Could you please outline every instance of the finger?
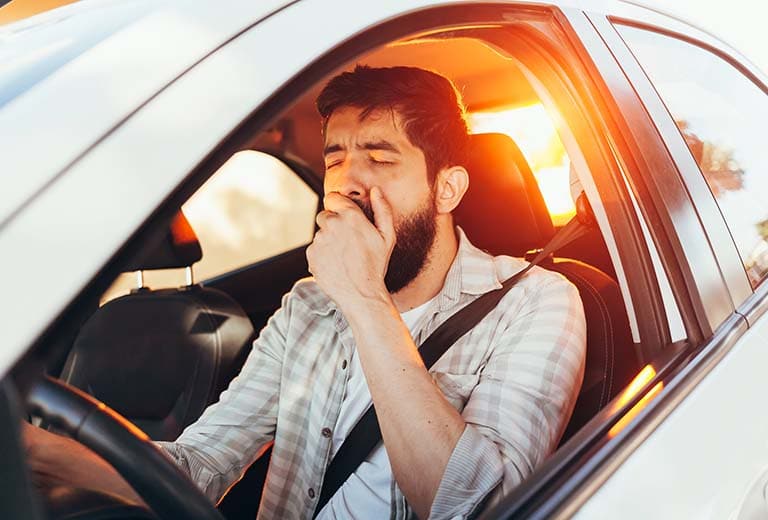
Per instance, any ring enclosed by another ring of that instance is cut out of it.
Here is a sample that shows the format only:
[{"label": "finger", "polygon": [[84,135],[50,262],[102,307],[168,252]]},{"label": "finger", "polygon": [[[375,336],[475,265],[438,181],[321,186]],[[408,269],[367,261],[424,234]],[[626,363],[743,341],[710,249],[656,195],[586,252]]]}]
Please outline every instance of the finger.
[{"label": "finger", "polygon": [[350,210],[360,210],[356,203],[349,198],[337,192],[330,192],[324,198],[323,203],[325,210],[332,211],[338,213]]},{"label": "finger", "polygon": [[308,270],[311,274],[315,274],[313,273],[314,261],[314,251],[313,247],[314,243],[309,245],[305,251],[305,253],[308,265]]},{"label": "finger", "polygon": [[380,188],[376,186],[370,190],[371,205],[374,215],[374,224],[388,244],[394,244],[396,237],[393,214],[391,206],[384,196]]},{"label": "finger", "polygon": [[316,218],[316,223],[320,229],[324,229],[327,225],[329,220],[333,219],[339,215],[335,212],[327,210],[322,210],[324,211],[319,212]]}]

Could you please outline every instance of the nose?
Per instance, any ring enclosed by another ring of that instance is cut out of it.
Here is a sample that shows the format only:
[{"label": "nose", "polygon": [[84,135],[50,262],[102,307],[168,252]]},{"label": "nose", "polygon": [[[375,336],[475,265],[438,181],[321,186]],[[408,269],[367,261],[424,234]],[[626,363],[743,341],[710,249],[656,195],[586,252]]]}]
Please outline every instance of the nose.
[{"label": "nose", "polygon": [[331,171],[326,173],[325,178],[325,193],[337,192],[352,199],[361,199],[365,198],[367,191],[365,180],[365,174],[359,166],[356,166],[352,160],[346,160],[343,164],[338,166]]}]

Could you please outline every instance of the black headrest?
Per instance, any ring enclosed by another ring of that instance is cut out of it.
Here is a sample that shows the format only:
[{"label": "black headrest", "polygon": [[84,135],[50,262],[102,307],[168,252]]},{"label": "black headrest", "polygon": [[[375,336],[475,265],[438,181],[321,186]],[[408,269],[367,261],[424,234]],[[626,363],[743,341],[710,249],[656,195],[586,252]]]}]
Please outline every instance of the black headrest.
[{"label": "black headrest", "polygon": [[128,266],[124,271],[131,271],[188,267],[202,258],[202,251],[197,236],[183,213],[179,211],[171,221],[167,230],[162,239],[144,252],[137,261]]},{"label": "black headrest", "polygon": [[505,134],[489,133],[470,135],[469,158],[466,164],[470,179],[468,191],[454,212],[455,223],[461,226],[474,245],[495,255],[504,254],[523,257],[527,251],[543,247],[554,234],[553,224],[534,176],[525,158],[513,140]]}]

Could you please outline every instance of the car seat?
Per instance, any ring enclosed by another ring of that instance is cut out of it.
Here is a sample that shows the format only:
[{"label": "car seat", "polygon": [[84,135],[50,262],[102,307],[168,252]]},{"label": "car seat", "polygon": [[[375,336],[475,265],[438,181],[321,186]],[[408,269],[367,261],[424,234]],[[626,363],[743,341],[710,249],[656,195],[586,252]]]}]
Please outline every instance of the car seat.
[{"label": "car seat", "polygon": [[[152,290],[144,286],[105,304],[92,315],[79,332],[62,370],[61,379],[103,401],[133,422],[155,440],[174,440],[186,426],[195,421],[209,404],[215,401],[239,369],[255,335],[251,321],[239,305],[224,292],[193,283],[189,276],[187,285],[179,288]],[[183,213],[178,212],[161,242],[126,270],[139,272],[152,269],[186,268],[191,275],[191,266],[202,258],[202,251],[196,236]]]},{"label": "car seat", "polygon": [[[454,213],[455,222],[462,227],[470,240],[478,247],[494,255],[504,254],[523,258],[529,251],[543,248],[555,233],[551,218],[532,172],[522,153],[511,138],[503,134],[490,133],[471,135],[467,168],[470,178],[470,187]],[[561,441],[564,442],[624,388],[640,370],[620,289],[613,279],[595,267],[573,259],[555,257],[542,263],[542,267],[561,273],[578,288],[583,303],[587,325],[587,350],[584,380],[572,415]],[[579,204],[579,212],[589,212],[588,204]],[[591,216],[584,214],[582,219],[587,220]]]}]

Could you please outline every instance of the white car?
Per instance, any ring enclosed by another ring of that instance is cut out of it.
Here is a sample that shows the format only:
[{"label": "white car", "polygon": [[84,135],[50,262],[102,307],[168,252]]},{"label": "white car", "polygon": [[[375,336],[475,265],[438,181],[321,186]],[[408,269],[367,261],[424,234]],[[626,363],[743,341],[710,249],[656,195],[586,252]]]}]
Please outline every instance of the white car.
[{"label": "white car", "polygon": [[[217,510],[155,450],[145,434],[72,387],[80,388],[122,413],[153,439],[172,438],[202,411],[237,372],[251,341],[293,283],[307,274],[304,249],[311,239],[322,188],[321,133],[312,101],[327,78],[355,64],[421,66],[450,77],[461,90],[485,165],[468,168],[479,198],[463,210],[468,236],[490,251],[519,255],[540,247],[573,215],[592,230],[545,264],[576,281],[588,309],[588,365],[583,396],[562,446],[509,496],[481,512],[482,518],[670,518],[752,519],[768,517],[768,416],[763,399],[768,393],[768,282],[768,149],[762,129],[768,120],[768,82],[758,69],[717,38],[682,21],[630,2],[558,0],[528,1],[389,0],[381,3],[328,0],[195,1],[85,0],[0,28],[0,271],[3,275],[0,421],[3,452],[0,518],[254,518],[264,456],[223,500]],[[17,432],[24,406],[40,420],[81,440],[113,462],[155,512],[81,489],[37,493],[30,484]],[[171,281],[153,268],[183,268],[186,280]],[[523,180],[511,187],[488,184],[518,176]],[[125,274],[141,288],[125,294]]]}]

